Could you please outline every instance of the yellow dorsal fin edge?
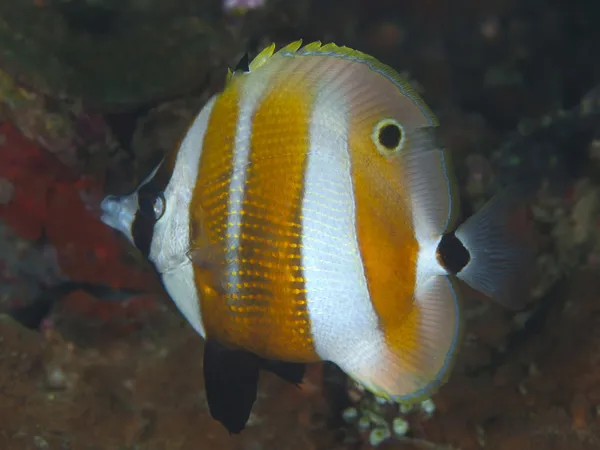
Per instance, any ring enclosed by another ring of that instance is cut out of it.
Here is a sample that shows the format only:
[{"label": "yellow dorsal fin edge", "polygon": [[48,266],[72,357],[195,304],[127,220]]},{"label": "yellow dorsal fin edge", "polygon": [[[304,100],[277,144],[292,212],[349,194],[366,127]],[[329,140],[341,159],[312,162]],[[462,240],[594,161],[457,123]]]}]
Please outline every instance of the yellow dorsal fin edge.
[{"label": "yellow dorsal fin edge", "polygon": [[[419,95],[410,84],[406,78],[402,76],[392,68],[384,64],[374,57],[360,51],[344,46],[339,46],[334,43],[328,43],[323,45],[321,41],[315,41],[302,46],[302,38],[288,44],[277,51],[275,51],[276,46],[274,42],[265,48],[250,62],[249,66],[250,72],[254,71],[261,67],[271,58],[278,55],[289,55],[295,53],[299,55],[328,55],[354,61],[368,65],[371,69],[380,73],[392,81],[401,89],[403,93],[419,103],[421,106],[437,125],[437,120],[432,112],[425,104]],[[227,75],[227,81],[236,76],[230,69]]]},{"label": "yellow dorsal fin edge", "polygon": [[375,58],[362,52],[343,46],[339,46],[334,43],[330,43],[323,45],[321,41],[315,41],[307,44],[302,47],[302,38],[288,44],[275,52],[275,44],[273,43],[261,51],[251,62],[249,66],[251,71],[256,70],[267,62],[268,59],[275,55],[295,53],[304,54],[329,54],[333,56],[338,56],[358,59],[375,63],[380,64]]},{"label": "yellow dorsal fin edge", "polygon": [[[377,64],[382,64],[371,56],[356,50],[343,46],[339,46],[334,43],[330,43],[323,45],[321,41],[316,41],[309,43],[302,47],[302,38],[286,45],[275,52],[276,46],[274,42],[265,48],[250,62],[249,67],[250,71],[255,71],[266,63],[272,56],[282,54],[289,54],[298,52],[300,54],[329,54],[333,56],[347,57],[350,59],[357,59],[371,62]],[[236,75],[230,68],[227,74],[227,80]]]}]

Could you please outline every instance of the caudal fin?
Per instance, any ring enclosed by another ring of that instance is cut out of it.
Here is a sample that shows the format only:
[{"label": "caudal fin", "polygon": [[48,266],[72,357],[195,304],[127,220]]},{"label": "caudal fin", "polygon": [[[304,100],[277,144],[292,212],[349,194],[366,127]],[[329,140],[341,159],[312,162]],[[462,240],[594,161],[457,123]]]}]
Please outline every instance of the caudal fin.
[{"label": "caudal fin", "polygon": [[519,309],[523,307],[530,293],[534,256],[533,234],[529,211],[529,201],[532,191],[521,186],[509,189],[492,199],[479,211],[460,226],[455,233],[470,254],[469,263],[456,275],[471,287],[498,302],[512,309]]}]

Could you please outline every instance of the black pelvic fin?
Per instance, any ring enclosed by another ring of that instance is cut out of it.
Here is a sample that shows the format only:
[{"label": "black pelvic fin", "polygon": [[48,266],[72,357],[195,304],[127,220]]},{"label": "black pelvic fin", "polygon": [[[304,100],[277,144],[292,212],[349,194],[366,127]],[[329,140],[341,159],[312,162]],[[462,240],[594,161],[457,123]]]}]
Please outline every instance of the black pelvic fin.
[{"label": "black pelvic fin", "polygon": [[204,373],[206,397],[211,415],[216,420],[222,423],[230,433],[240,433],[245,427],[257,395],[260,362],[259,358],[248,352],[237,350],[230,350],[213,341],[207,340],[204,352]]}]

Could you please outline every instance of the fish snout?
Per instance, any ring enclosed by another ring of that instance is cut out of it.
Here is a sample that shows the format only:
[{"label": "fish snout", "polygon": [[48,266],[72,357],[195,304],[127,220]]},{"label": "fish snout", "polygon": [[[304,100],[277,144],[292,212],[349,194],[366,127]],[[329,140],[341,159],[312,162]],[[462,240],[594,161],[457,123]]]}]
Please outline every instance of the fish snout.
[{"label": "fish snout", "polygon": [[123,233],[133,244],[132,227],[138,208],[137,193],[125,196],[120,196],[110,195],[104,198],[100,205],[102,213],[100,218],[103,223]]}]

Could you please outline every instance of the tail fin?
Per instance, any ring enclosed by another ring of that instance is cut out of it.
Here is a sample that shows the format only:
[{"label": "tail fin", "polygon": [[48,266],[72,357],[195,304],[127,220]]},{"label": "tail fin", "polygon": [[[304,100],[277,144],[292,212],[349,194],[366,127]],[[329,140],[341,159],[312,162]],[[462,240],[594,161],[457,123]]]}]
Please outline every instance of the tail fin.
[{"label": "tail fin", "polygon": [[472,288],[511,309],[519,309],[523,307],[530,293],[534,256],[534,237],[532,231],[532,222],[529,215],[529,200],[532,196],[533,189],[520,186],[508,189],[492,199],[479,211],[460,226],[455,233],[470,254],[470,260],[457,276]]}]

